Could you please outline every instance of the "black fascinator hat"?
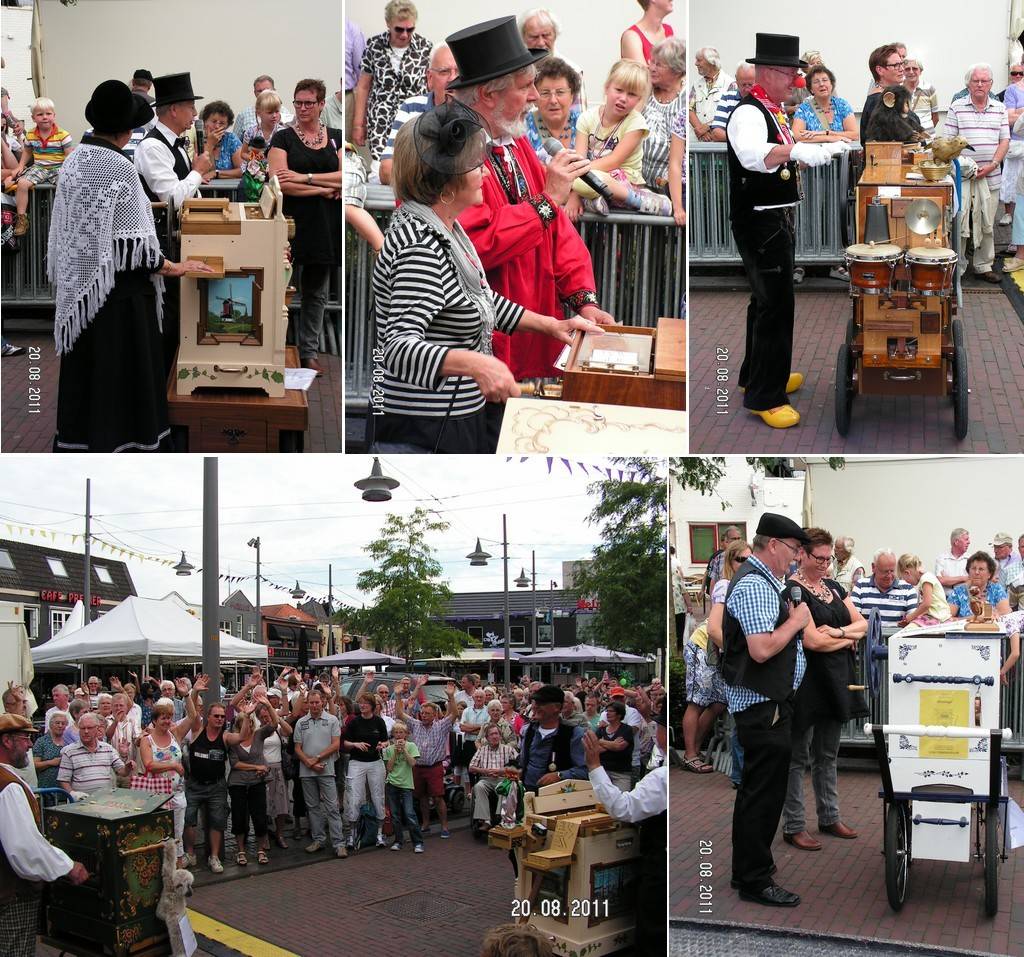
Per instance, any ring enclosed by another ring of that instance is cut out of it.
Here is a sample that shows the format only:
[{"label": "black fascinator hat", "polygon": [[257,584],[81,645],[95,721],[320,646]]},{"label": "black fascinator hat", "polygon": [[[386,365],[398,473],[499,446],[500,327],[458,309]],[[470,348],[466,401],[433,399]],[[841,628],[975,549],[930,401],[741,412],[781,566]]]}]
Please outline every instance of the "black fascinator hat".
[{"label": "black fascinator hat", "polygon": [[419,115],[415,121],[413,135],[416,151],[422,162],[431,169],[447,177],[462,175],[479,166],[483,163],[486,146],[486,137],[481,134],[483,123],[479,115],[469,107],[455,100],[451,100]]}]

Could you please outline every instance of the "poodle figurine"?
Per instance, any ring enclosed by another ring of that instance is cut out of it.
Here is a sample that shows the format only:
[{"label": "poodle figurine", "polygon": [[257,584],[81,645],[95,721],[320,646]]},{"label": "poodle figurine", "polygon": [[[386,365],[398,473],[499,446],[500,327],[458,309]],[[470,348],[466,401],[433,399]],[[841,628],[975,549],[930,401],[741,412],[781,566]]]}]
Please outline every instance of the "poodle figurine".
[{"label": "poodle figurine", "polygon": [[171,837],[164,841],[162,874],[163,884],[161,895],[156,908],[156,915],[165,921],[168,929],[171,952],[174,957],[185,957],[186,953],[179,924],[180,918],[186,915],[186,898],[191,896],[194,877],[188,870],[176,868],[177,854],[176,843]]}]

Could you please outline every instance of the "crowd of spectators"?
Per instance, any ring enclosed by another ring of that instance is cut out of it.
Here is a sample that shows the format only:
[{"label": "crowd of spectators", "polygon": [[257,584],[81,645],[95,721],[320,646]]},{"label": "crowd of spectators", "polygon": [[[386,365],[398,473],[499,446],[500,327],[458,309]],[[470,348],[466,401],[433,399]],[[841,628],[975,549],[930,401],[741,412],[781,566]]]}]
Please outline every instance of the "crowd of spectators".
[{"label": "crowd of spectators", "polygon": [[[582,70],[562,49],[567,46],[557,14],[545,8],[526,9],[516,20],[527,48],[547,50],[549,55],[538,64],[526,133],[543,164],[551,160],[542,143],[549,137],[591,159],[593,169],[612,185],[612,207],[674,217],[679,225],[685,224],[684,170],[686,47],[663,20],[672,10],[672,0],[638,0],[644,15],[621,35],[621,59],[610,66],[602,104],[589,103]],[[385,32],[366,38],[355,24],[346,22],[346,99],[352,114],[349,140],[356,147],[346,155],[347,175],[355,183],[391,183],[395,138],[400,127],[449,99],[446,87],[460,78],[446,42],[433,43],[417,32],[418,9],[409,0],[391,0],[384,9]],[[577,181],[572,197],[562,204],[577,220],[587,199],[590,211],[607,215],[609,204]],[[367,218],[346,210],[347,220],[376,248],[377,235]],[[358,208],[362,201],[358,189],[346,197],[346,203]],[[639,63],[643,77],[630,73],[628,63]],[[590,116],[587,127],[577,137],[577,124]],[[680,183],[678,190],[671,189],[673,177]]]},{"label": "crowd of spectators", "polygon": [[[595,732],[603,766],[618,789],[628,792],[663,756],[655,753],[655,717],[665,709],[665,692],[658,678],[646,686],[624,687],[606,673],[601,679],[572,676],[563,689],[523,680],[508,688],[483,683],[476,673],[446,682],[444,710],[426,692],[428,676],[404,676],[391,687],[370,670],[344,694],[338,669],[316,673],[285,668],[269,685],[262,669],[254,667],[233,695],[220,685],[219,699],[206,706],[200,696],[212,686],[207,675],[160,680],[138,674],[91,676],[77,688],[55,684],[24,777],[33,788],[60,787],[74,799],[113,785],[169,794],[180,867],[199,866],[200,811],[207,829],[206,862],[214,873],[224,872],[225,831],[231,826],[237,867],[249,866],[251,832],[257,865],[269,864],[271,843],[287,849],[289,820],[294,841],[309,838],[304,849],[312,855],[326,848],[342,859],[361,845],[403,849],[407,833],[414,852],[422,854],[436,814],[441,840],[450,838],[448,804],[460,792],[479,836],[493,824],[497,784],[509,773],[521,774],[529,790],[562,778],[586,779],[583,734]],[[545,767],[535,776],[521,760],[525,737],[541,718],[541,692],[557,697],[557,707],[545,716],[571,738],[570,764],[551,774]],[[4,710],[28,717],[25,691],[15,686],[3,693]]]},{"label": "crowd of spectators", "polygon": [[[1024,534],[1015,539],[1003,531],[993,537],[990,551],[972,550],[969,530],[955,527],[950,534],[950,550],[936,556],[930,568],[918,555],[881,548],[865,563],[855,556],[855,542],[850,536],[833,537],[821,529],[806,530],[811,540],[792,561],[786,586],[797,585],[804,591],[820,641],[817,648],[805,631],[804,648],[812,652],[854,651],[866,632],[866,620],[875,612],[884,630],[925,627],[972,616],[971,602],[986,601],[1011,637],[999,676],[1006,685],[1020,657],[1020,632],[1024,626]],[[724,547],[714,553],[707,565],[703,590],[711,605],[706,621],[697,623],[685,641],[686,703],[683,720],[684,767],[698,774],[713,771],[700,751],[719,716],[728,708],[728,698],[719,663],[723,639],[722,622],[730,582],[753,552],[737,527],[731,525],[723,534]],[[742,755],[734,738],[733,782],[738,784]],[[804,692],[805,700],[815,693],[816,672],[812,668]],[[818,738],[827,742],[837,734],[835,724]],[[846,708],[834,720],[843,722],[855,713]],[[795,750],[807,763],[805,739]],[[848,683],[861,683],[851,669]],[[841,623],[825,612],[840,612]],[[844,666],[856,669],[852,656]],[[794,812],[794,819],[802,824],[802,817]]]}]

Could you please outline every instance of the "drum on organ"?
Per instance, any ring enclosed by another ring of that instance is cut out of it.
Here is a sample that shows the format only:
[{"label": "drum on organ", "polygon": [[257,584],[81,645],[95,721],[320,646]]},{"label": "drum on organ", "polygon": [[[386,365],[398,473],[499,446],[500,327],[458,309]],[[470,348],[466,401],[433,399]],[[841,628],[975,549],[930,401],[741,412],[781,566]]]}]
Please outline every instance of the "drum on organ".
[{"label": "drum on organ", "polygon": [[934,162],[929,151],[914,150],[897,143],[866,143],[865,168],[856,188],[856,243],[847,248],[845,259],[850,276],[852,317],[836,362],[835,419],[838,433],[846,435],[850,427],[853,399],[858,395],[951,397],[955,435],[960,440],[967,434],[967,360],[961,320],[957,319],[958,293],[956,238],[957,229],[950,164]]}]

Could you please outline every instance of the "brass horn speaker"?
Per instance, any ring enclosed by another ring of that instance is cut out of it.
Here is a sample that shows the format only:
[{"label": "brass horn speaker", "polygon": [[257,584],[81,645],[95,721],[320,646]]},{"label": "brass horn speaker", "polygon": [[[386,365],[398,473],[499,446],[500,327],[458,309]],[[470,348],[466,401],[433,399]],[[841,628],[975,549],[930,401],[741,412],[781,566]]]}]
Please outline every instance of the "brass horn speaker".
[{"label": "brass horn speaker", "polygon": [[909,230],[918,235],[927,235],[933,232],[941,223],[941,208],[933,201],[923,197],[908,204],[905,211],[905,219]]}]

